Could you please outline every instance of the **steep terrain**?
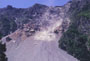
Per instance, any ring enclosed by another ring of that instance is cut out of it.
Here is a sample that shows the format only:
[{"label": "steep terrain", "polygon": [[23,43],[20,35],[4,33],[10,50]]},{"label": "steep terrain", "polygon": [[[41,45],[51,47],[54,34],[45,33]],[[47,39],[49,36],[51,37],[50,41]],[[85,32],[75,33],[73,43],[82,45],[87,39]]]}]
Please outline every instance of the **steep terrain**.
[{"label": "steep terrain", "polygon": [[61,48],[66,51],[70,54],[77,58],[81,61],[90,61],[90,0],[72,0],[71,2],[71,6],[68,12],[68,16],[69,15],[71,21],[70,26],[66,32],[64,33],[59,42],[60,44],[60,48]]},{"label": "steep terrain", "polygon": [[90,0],[72,0],[63,6],[50,7],[43,5],[39,4],[35,4],[34,6],[27,8],[17,8],[10,6],[10,5],[4,8],[0,8],[0,37],[1,35],[6,36],[2,38],[3,43],[6,43],[6,47],[7,49],[6,53],[8,60],[9,61],[79,61],[77,60],[84,61],[90,61]]},{"label": "steep terrain", "polygon": [[0,8],[0,33],[4,35],[2,36],[5,36],[13,32],[19,28],[22,28],[23,25],[29,22],[35,23],[36,22],[35,19],[37,19],[37,21],[38,23],[39,21],[40,20],[36,18],[38,18],[38,17],[42,16],[42,15],[45,11],[45,9],[48,9],[48,6],[37,4],[36,3],[33,7],[27,8],[26,9],[22,8],[16,8],[9,5],[8,6],[4,8]]},{"label": "steep terrain", "polygon": [[[64,51],[60,49],[58,45],[58,41],[62,35],[62,33],[66,31],[67,30],[69,26],[70,20],[68,16],[66,16],[66,12],[67,12],[70,6],[70,3],[68,3],[68,4],[63,7],[64,6],[60,7],[50,7],[38,4],[37,4],[30,8],[24,9],[24,14],[26,14],[25,16],[21,15],[23,13],[23,12],[17,16],[15,16],[17,18],[13,21],[15,21],[17,25],[17,30],[14,32],[10,34],[3,38],[2,39],[3,43],[6,43],[6,47],[7,49],[6,53],[8,60],[9,61],[78,61],[77,59],[68,54]],[[10,10],[12,9],[10,8],[14,9],[11,7],[9,5]],[[23,23],[23,19],[25,22],[27,23]],[[20,15],[22,16],[20,18],[19,15]],[[26,19],[28,20],[24,20],[24,18]],[[16,13],[13,15],[14,16],[16,14]],[[16,9],[17,10],[15,7],[14,10]],[[10,16],[12,15],[10,14],[9,14]]]}]

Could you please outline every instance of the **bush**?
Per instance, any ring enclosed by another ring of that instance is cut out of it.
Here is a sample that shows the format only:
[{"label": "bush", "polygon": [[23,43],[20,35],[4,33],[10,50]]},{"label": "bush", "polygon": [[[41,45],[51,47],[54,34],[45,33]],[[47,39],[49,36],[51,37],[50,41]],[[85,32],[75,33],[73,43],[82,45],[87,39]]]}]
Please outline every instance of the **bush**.
[{"label": "bush", "polygon": [[90,18],[90,11],[85,11],[81,12],[77,15],[79,16],[83,16],[89,18]]},{"label": "bush", "polygon": [[[2,44],[2,42],[0,42],[0,61],[7,61],[7,58],[5,54],[6,48],[6,44]],[[1,39],[3,35],[0,33],[0,39]]]},{"label": "bush", "polygon": [[[81,61],[90,61],[90,52],[88,50],[86,45],[87,41],[90,42],[88,39],[88,35],[85,34],[79,31],[81,30],[77,27],[79,27],[79,25],[81,25],[80,22],[78,26],[76,21],[74,22],[72,23],[74,24],[71,24],[68,30],[64,33],[59,42],[59,47],[66,51],[70,54],[75,57]],[[76,24],[76,25],[75,26],[75,24]],[[90,44],[89,43],[89,45],[90,45]]]}]

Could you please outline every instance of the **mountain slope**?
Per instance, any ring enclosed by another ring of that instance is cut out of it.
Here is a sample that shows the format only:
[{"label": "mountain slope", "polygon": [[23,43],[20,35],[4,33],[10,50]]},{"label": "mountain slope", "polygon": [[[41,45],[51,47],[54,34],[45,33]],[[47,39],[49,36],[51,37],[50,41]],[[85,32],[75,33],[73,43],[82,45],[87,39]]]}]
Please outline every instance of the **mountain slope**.
[{"label": "mountain slope", "polygon": [[[68,29],[70,21],[69,17],[67,16],[66,15],[67,10],[70,4],[68,2],[68,6],[60,7],[48,7],[43,5],[37,4],[30,8],[28,8],[24,11],[28,11],[27,14],[27,15],[31,15],[28,18],[31,19],[26,23],[19,22],[20,27],[16,28],[18,29],[16,31],[10,34],[3,38],[2,39],[3,43],[7,43],[6,44],[7,49],[6,54],[8,58],[8,61],[61,61],[59,60],[64,61],[78,61],[77,59],[68,54],[64,51],[60,49],[58,45],[58,41],[62,35],[62,33],[66,31]],[[20,23],[22,23],[22,24],[21,26]],[[63,8],[67,7],[66,8],[66,9]],[[23,17],[26,17],[27,18],[26,16]],[[22,16],[21,18],[23,18]],[[18,23],[17,21],[16,23]],[[16,25],[18,26],[18,24]]]},{"label": "mountain slope", "polygon": [[90,61],[90,49],[89,51],[90,45],[89,46],[90,42],[90,0],[72,0],[71,2],[71,6],[68,12],[69,16],[70,16],[71,22],[70,26],[67,31],[63,34],[62,39],[61,37],[59,44],[60,42],[60,48],[64,49],[66,51],[70,54],[77,58],[81,61]]}]

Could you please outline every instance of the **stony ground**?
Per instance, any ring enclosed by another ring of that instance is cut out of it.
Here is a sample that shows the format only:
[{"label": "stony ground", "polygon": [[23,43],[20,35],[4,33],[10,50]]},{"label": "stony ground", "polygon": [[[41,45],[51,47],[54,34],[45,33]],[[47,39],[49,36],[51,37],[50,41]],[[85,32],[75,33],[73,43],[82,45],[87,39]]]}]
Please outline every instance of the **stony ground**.
[{"label": "stony ground", "polygon": [[[8,61],[78,61],[77,59],[68,54],[64,51],[59,48],[58,46],[58,42],[60,38],[61,35],[62,37],[62,32],[61,30],[65,31],[63,29],[64,27],[66,31],[66,29],[69,25],[69,21],[70,21],[68,17],[64,16],[65,15],[64,10],[65,9],[59,8],[54,9],[55,11],[51,13],[50,14],[50,10],[54,10],[51,8],[48,10],[41,16],[43,17],[41,17],[37,20],[41,20],[42,21],[38,24],[41,24],[40,30],[38,31],[33,30],[36,32],[32,35],[31,36],[27,36],[27,32],[31,31],[32,30],[27,31],[29,26],[26,27],[26,30],[25,28],[16,30],[15,32],[7,36],[10,37],[12,40],[8,42],[5,41],[7,37],[5,37],[1,40],[4,40],[2,41],[6,43],[7,49],[6,54],[8,58]],[[57,10],[60,11],[57,15],[57,11]],[[54,31],[58,30],[57,31],[57,32]]]}]

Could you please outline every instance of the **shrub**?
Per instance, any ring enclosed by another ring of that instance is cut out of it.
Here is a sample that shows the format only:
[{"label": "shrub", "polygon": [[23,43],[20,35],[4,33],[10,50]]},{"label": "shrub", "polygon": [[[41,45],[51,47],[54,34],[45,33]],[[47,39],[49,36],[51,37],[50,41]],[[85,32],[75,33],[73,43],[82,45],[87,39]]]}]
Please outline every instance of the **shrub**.
[{"label": "shrub", "polygon": [[0,61],[7,61],[7,59],[5,53],[6,49],[6,45],[4,43],[3,45],[1,41],[0,43]]},{"label": "shrub", "polygon": [[77,15],[79,16],[83,16],[89,18],[90,18],[90,11],[85,11],[81,12]]}]

